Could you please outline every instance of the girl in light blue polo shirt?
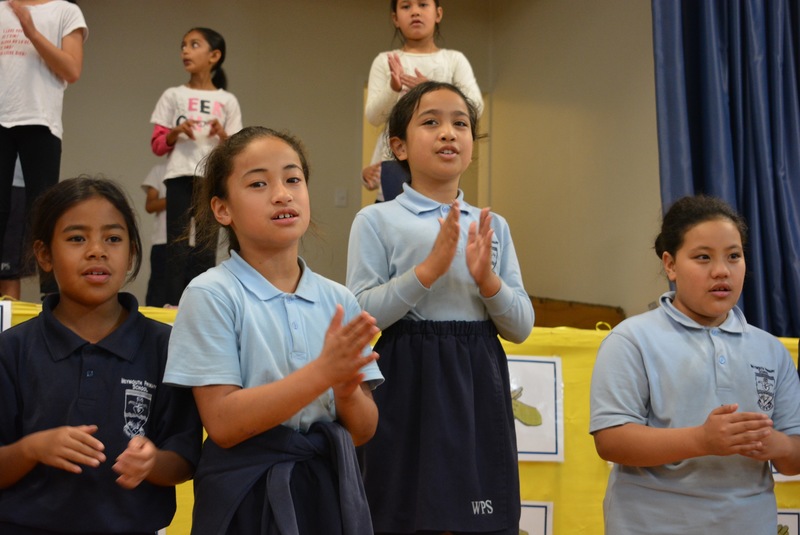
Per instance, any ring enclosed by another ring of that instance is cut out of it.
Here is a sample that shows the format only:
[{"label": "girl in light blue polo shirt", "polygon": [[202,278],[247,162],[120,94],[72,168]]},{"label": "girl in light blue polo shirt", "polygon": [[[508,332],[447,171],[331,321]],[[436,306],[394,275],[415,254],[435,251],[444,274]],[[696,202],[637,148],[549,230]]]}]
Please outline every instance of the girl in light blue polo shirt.
[{"label": "girl in light blue polo shirt", "polygon": [[171,339],[165,381],[192,388],[208,436],[194,482],[193,534],[281,533],[371,535],[373,530],[353,447],[371,439],[379,417],[370,391],[383,380],[368,342],[377,332],[374,318],[361,311],[353,295],[345,287],[314,273],[298,255],[299,243],[311,221],[308,187],[309,169],[303,149],[294,137],[262,127],[248,127],[219,144],[209,155],[195,215],[198,242],[214,249],[220,225],[226,230],[232,257],[193,280],[182,295]]},{"label": "girl in light blue polo shirt", "polygon": [[411,180],[396,199],[363,208],[352,224],[348,255],[347,284],[367,312],[374,315],[383,333],[375,348],[381,355],[379,365],[388,382],[375,394],[381,417],[375,437],[364,449],[364,478],[376,533],[429,532],[519,534],[520,503],[516,443],[507,361],[497,334],[513,342],[523,342],[530,334],[534,316],[530,298],[525,290],[508,224],[500,215],[466,204],[458,180],[470,163],[477,122],[476,108],[457,87],[447,83],[424,82],[409,90],[395,105],[389,120],[389,142],[398,161],[410,171]]},{"label": "girl in light blue polo shirt", "polygon": [[698,195],[678,200],[667,212],[654,247],[675,290],[661,295],[660,308],[631,318],[618,325],[601,344],[592,376],[590,430],[601,458],[615,463],[609,479],[604,505],[606,533],[617,535],[702,533],[706,535],[740,533],[771,535],[777,532],[777,511],[769,460],[781,474],[800,473],[800,382],[790,355],[779,339],[749,324],[736,304],[741,294],[745,275],[746,226],[742,218],[722,200]]}]

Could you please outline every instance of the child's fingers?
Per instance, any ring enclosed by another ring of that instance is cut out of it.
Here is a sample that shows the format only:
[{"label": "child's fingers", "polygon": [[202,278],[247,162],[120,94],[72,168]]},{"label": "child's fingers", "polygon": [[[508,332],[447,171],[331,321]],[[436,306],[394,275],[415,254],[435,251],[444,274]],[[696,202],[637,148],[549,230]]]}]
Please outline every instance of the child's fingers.
[{"label": "child's fingers", "polygon": [[730,415],[730,421],[733,423],[749,423],[760,427],[772,425],[772,421],[767,414],[755,412],[737,412]]},{"label": "child's fingers", "polygon": [[334,316],[334,321],[338,321],[339,328],[337,331],[341,336],[346,337],[352,336],[357,332],[375,324],[375,320],[372,316],[365,312],[362,312],[343,325],[343,310],[341,305],[337,305],[337,315]]},{"label": "child's fingers", "polygon": [[155,458],[157,449],[153,443],[145,437],[141,437],[137,436],[132,438],[129,442],[127,447],[118,457],[112,468],[116,473],[120,474],[116,481],[121,487],[129,489],[134,488],[144,481],[155,465]]},{"label": "child's fingers", "polygon": [[730,414],[735,412],[738,408],[738,404],[729,404],[725,405],[722,405],[713,409],[709,415],[715,415]]},{"label": "child's fingers", "polygon": [[337,303],[335,311],[328,328],[328,334],[334,334],[342,329],[342,324],[344,313],[343,307]]},{"label": "child's fingers", "polygon": [[474,221],[470,223],[468,230],[468,243],[474,243],[477,238],[478,228],[478,224]]},{"label": "child's fingers", "polygon": [[129,442],[126,448],[117,459],[124,458],[131,458],[138,459],[136,458],[147,459],[150,455],[148,448],[150,442],[147,438],[139,436],[134,436]]},{"label": "child's fingers", "polygon": [[364,345],[370,341],[379,330],[376,325],[376,320],[371,316],[365,312],[357,316],[341,329],[341,336],[349,342],[358,345],[363,348]]},{"label": "child's fingers", "polygon": [[481,234],[485,234],[492,231],[491,225],[492,217],[489,207],[486,207],[481,210],[479,221],[480,221],[480,230]]},{"label": "child's fingers", "polygon": [[460,205],[458,200],[454,200],[450,205],[450,209],[448,215],[448,219],[453,219],[456,221],[458,221],[460,214]]},{"label": "child's fingers", "polygon": [[73,473],[78,473],[82,471],[81,466],[87,466],[96,467],[106,460],[103,444],[91,435],[98,430],[96,426],[81,426],[73,427],[66,426],[32,434],[27,437],[27,442],[31,451],[38,462]]},{"label": "child's fingers", "polygon": [[[338,310],[329,329],[326,343],[329,347],[332,356],[337,355],[341,358],[350,358],[359,357],[361,353],[379,331],[377,327],[375,318],[364,311],[344,325],[341,325],[341,314]],[[339,327],[334,327],[335,323]]]}]

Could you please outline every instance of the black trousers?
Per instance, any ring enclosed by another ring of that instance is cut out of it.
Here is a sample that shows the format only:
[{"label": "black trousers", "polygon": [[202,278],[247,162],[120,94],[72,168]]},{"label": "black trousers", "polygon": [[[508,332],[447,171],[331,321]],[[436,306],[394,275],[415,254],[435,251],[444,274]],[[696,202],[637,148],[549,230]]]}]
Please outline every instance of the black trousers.
[{"label": "black trousers", "polygon": [[[43,192],[57,183],[59,179],[62,144],[60,139],[51,133],[48,127],[41,125],[25,125],[8,128],[0,126],[0,251],[4,250],[4,244],[11,206],[11,196],[15,162],[19,158],[25,183],[25,214],[31,214],[33,204]],[[43,293],[50,293],[57,290],[55,283],[51,276],[43,276],[40,272],[40,286]]]},{"label": "black trousers", "polygon": [[215,265],[216,255],[215,250],[205,250],[201,247],[190,247],[189,242],[189,233],[192,210],[192,202],[194,191],[201,177],[184,176],[165,179],[167,210],[166,208],[167,228],[166,276],[166,303],[177,306],[181,296],[188,283],[195,277]]},{"label": "black trousers", "polygon": [[166,295],[166,280],[165,276],[166,270],[166,244],[157,244],[151,246],[150,265],[151,270],[147,290],[145,303],[147,306],[162,307],[167,304]]}]

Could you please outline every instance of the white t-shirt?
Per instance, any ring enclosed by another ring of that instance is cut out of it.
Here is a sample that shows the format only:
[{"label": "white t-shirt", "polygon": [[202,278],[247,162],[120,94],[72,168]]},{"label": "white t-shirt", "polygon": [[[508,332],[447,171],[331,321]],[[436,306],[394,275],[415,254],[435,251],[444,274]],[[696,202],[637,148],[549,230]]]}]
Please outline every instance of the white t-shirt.
[{"label": "white t-shirt", "polygon": [[[166,187],[164,183],[164,175],[166,171],[167,164],[166,161],[153,166],[142,184],[142,189],[147,193],[148,188],[153,188],[157,190],[159,198],[166,198]],[[167,240],[166,209],[155,214],[151,238],[151,245],[157,245],[166,244]]]},{"label": "white t-shirt", "polygon": [[233,94],[222,89],[210,90],[200,90],[182,86],[168,88],[160,98],[151,117],[151,123],[172,129],[188,119],[196,121],[193,140],[181,133],[169,155],[165,179],[186,176],[200,175],[203,171],[197,167],[203,159],[219,142],[219,136],[209,137],[210,121],[216,117],[229,136],[242,129],[241,113],[238,101]]},{"label": "white t-shirt", "polygon": [[[46,125],[55,137],[61,138],[63,131],[62,121],[63,93],[68,84],[50,70],[23,31],[18,19],[6,2],[0,2],[0,125],[7,128],[24,125]],[[82,29],[84,40],[88,37],[88,30],[82,13],[78,6],[65,1],[55,0],[42,4],[27,6],[38,31],[57,47],[61,48],[62,38],[78,29]]]},{"label": "white t-shirt", "polygon": [[[450,83],[458,87],[473,103],[477,108],[478,116],[482,114],[483,106],[482,95],[470,64],[464,54],[456,50],[440,49],[436,52],[424,54],[409,53],[401,50],[380,53],[373,61],[369,75],[367,99],[365,107],[365,116],[372,125],[379,126],[386,123],[394,105],[407,91],[405,87],[399,92],[394,91],[390,86],[391,76],[388,61],[389,54],[397,54],[405,72],[413,75],[417,70],[429,80]],[[374,164],[383,161],[393,159],[385,133],[378,138],[370,163]],[[383,194],[381,189],[378,193],[378,199],[383,201]]]}]

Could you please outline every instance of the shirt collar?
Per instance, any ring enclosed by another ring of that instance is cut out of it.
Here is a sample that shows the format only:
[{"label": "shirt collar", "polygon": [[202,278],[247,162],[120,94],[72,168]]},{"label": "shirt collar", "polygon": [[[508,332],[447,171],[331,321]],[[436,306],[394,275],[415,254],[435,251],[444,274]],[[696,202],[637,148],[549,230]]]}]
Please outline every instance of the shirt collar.
[{"label": "shirt collar", "polygon": [[[265,301],[288,294],[276,288],[254,268],[249,264],[235,251],[231,251],[231,257],[222,264],[232,275],[238,279],[245,288],[260,300]],[[313,273],[302,258],[298,256],[298,262],[301,269],[301,276],[297,287],[293,295],[310,302],[315,302],[319,300],[319,287],[315,282]]]},{"label": "shirt collar", "polygon": [[[120,303],[128,312],[128,316],[120,326],[107,336],[94,345],[126,361],[133,361],[139,352],[139,348],[143,337],[140,333],[142,317],[138,312],[138,302],[132,294],[126,293],[118,293],[118,299]],[[54,361],[66,359],[85,345],[91,345],[88,341],[84,339],[63,324],[54,316],[53,311],[60,299],[59,293],[46,296],[42,304],[42,314],[43,329],[46,334],[43,338]]]},{"label": "shirt collar", "polygon": [[[413,189],[409,183],[403,183],[403,193],[394,199],[412,213],[418,215],[424,212],[439,210],[444,206],[449,206],[449,203],[441,203],[427,197]],[[460,211],[464,213],[469,213],[470,206],[463,198],[463,191],[459,189],[456,199],[459,201]]]},{"label": "shirt collar", "polygon": [[[709,327],[700,324],[686,315],[675,307],[673,303],[675,295],[675,291],[667,291],[660,298],[660,304],[668,316],[675,321],[689,328],[698,329],[709,329]],[[738,307],[734,306],[722,324],[715,328],[731,333],[744,333],[747,326],[747,322],[744,315]]]}]

